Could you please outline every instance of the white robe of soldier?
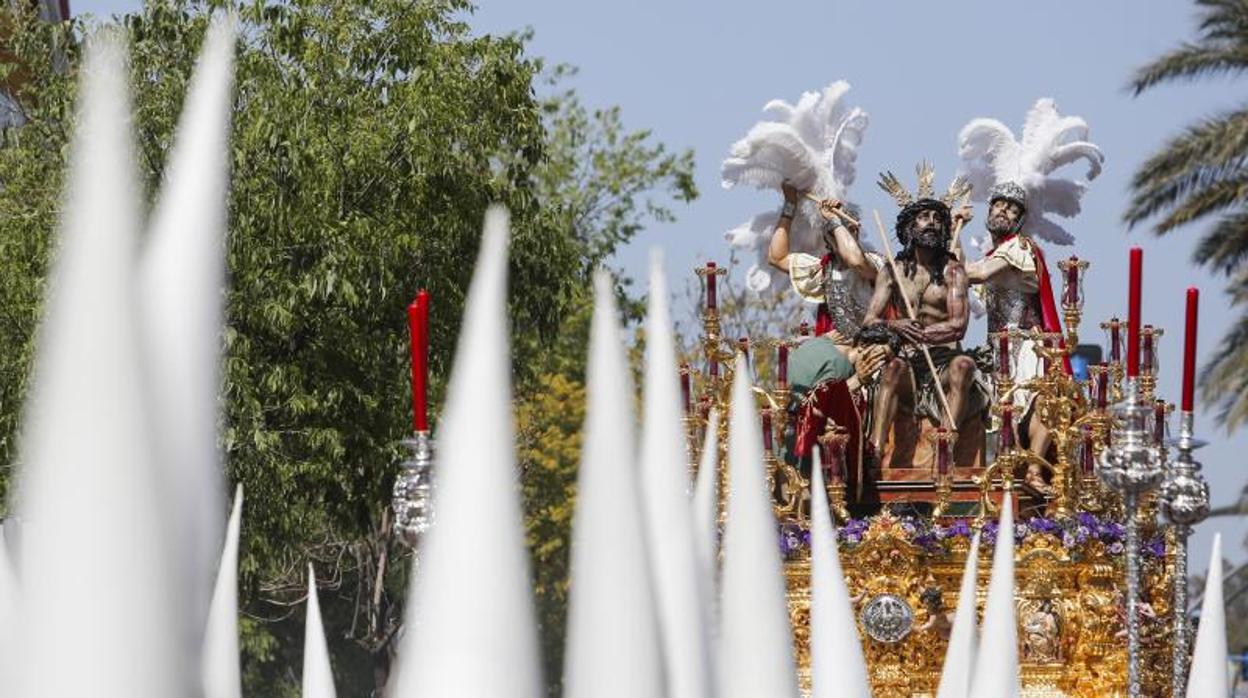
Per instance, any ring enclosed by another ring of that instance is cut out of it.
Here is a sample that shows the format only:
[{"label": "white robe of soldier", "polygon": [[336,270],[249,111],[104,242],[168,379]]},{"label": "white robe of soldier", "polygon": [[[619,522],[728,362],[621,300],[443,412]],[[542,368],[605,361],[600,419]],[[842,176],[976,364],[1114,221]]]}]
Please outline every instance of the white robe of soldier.
[{"label": "white robe of soldier", "polygon": [[[1042,321],[1037,296],[1039,288],[1035,260],[1027,245],[1034,244],[1022,236],[1016,236],[998,246],[988,255],[987,259],[1000,259],[1010,266],[983,284],[987,310],[989,332],[996,332],[1006,328],[1027,330],[1033,327],[1042,328]],[[1029,338],[1020,341],[1012,340],[1010,361],[1011,379],[1016,387],[1043,374],[1043,361],[1034,350],[1035,342]],[[1017,416],[1021,416],[1029,407],[1034,396],[1032,391],[1019,387],[1013,392],[1013,402]]]}]

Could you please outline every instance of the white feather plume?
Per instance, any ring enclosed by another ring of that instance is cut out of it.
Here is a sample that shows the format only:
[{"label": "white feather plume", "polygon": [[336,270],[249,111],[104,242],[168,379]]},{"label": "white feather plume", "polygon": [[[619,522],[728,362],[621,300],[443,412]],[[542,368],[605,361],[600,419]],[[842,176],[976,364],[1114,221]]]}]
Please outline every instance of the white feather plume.
[{"label": "white feather plume", "polygon": [[[733,144],[721,168],[722,184],[726,188],[742,185],[778,190],[785,181],[820,198],[845,199],[856,177],[856,158],[870,119],[865,111],[847,104],[844,98],[851,85],[840,79],[820,91],[805,91],[794,105],[779,99],[768,102],[763,109],[766,119],[755,125],[744,138]],[[758,294],[783,282],[786,276],[770,267],[766,258],[771,232],[779,214],[773,210],[758,215],[725,233],[726,239],[734,249],[753,253],[754,258],[747,272],[747,287]],[[813,202],[804,199],[799,205],[800,215],[796,217],[790,229],[790,251],[821,255],[824,245],[822,238],[823,219]]]},{"label": "white feather plume", "polygon": [[[1013,182],[1023,187],[1028,193],[1028,209],[1022,232],[1056,244],[1069,245],[1076,238],[1048,215],[1070,218],[1080,213],[1082,198],[1089,182],[1100,174],[1104,160],[1103,152],[1089,140],[1089,130],[1086,121],[1080,117],[1060,115],[1052,98],[1041,98],[1035,103],[1025,118],[1021,140],[1017,139],[1009,128],[996,119],[976,118],[967,123],[959,133],[958,144],[963,167],[973,186],[972,200],[985,201],[992,187],[1000,183]],[[1080,160],[1086,161],[1088,168],[1083,180],[1058,176],[1053,173]]]}]

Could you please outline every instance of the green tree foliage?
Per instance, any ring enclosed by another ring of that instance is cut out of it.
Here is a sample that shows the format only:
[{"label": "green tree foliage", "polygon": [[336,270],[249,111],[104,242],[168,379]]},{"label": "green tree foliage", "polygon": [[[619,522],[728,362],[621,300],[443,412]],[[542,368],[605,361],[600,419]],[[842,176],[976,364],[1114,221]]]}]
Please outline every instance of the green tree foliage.
[{"label": "green tree foliage", "polygon": [[[669,154],[648,132],[626,130],[616,109],[590,111],[566,90],[543,99],[543,63],[525,53],[525,36],[479,36],[470,32],[468,0],[328,0],[321,2],[150,0],[141,11],[115,20],[129,30],[139,163],[150,193],[157,191],[192,68],[212,8],[231,7],[242,21],[233,127],[223,436],[229,477],[248,490],[240,568],[246,691],[253,695],[295,695],[301,654],[303,569],[311,559],[325,585],[322,604],[341,695],[364,695],[385,677],[406,583],[406,560],[387,532],[387,507],[401,439],[411,431],[404,308],[420,286],[431,290],[432,402],[440,404],[487,204],[501,201],[512,213],[510,305],[523,482],[550,680],[558,683],[568,544],[583,398],[584,349],[589,317],[589,274],[650,220],[671,220],[670,202],[694,199],[691,153]],[[79,41],[89,29],[76,21],[52,27],[6,8],[3,16],[17,27],[5,47],[1,77],[20,67],[26,126],[5,132],[0,154],[0,456],[0,464],[16,463],[14,442],[58,206],[73,107]]]},{"label": "green tree foliage", "polygon": [[[1164,235],[1192,222],[1213,221],[1194,252],[1195,260],[1227,276],[1232,305],[1243,307],[1248,301],[1248,179],[1248,107],[1242,106],[1198,121],[1174,137],[1139,167],[1132,180],[1132,197],[1124,218],[1131,227],[1155,218],[1154,231]],[[1248,69],[1248,3],[1244,0],[1195,0],[1201,12],[1197,39],[1168,52],[1137,71],[1130,84],[1137,95],[1158,85],[1226,75],[1238,76]],[[1201,382],[1205,398],[1219,407],[1219,418],[1231,429],[1248,422],[1248,316],[1242,317],[1224,337],[1210,364],[1202,371]]]}]

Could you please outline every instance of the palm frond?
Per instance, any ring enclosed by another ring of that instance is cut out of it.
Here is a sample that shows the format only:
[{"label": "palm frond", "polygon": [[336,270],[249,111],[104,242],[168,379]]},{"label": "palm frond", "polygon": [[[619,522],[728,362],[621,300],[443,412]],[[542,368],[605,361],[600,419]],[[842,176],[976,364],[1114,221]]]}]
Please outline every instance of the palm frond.
[{"label": "palm frond", "polygon": [[1204,10],[1201,20],[1198,26],[1205,39],[1228,41],[1241,41],[1248,36],[1248,3],[1244,0],[1197,0],[1196,4]]},{"label": "palm frond", "polygon": [[1242,107],[1201,121],[1170,140],[1158,151],[1138,167],[1131,181],[1132,197],[1123,217],[1128,226],[1133,226],[1173,205],[1180,199],[1214,182],[1237,176],[1248,158],[1248,107]]},{"label": "palm frond", "polygon": [[1155,227],[1156,234],[1162,234],[1210,214],[1244,202],[1248,196],[1248,169],[1241,167],[1231,171],[1220,171],[1211,174],[1202,186],[1195,188],[1184,198],[1176,203],[1170,211]]},{"label": "palm frond", "polygon": [[1209,233],[1202,238],[1193,254],[1193,258],[1197,263],[1213,267],[1216,271],[1226,274],[1230,274],[1248,259],[1248,211],[1242,210],[1223,216]]},{"label": "palm frond", "polygon": [[[1205,194],[1205,190],[1227,182],[1238,182],[1248,175],[1242,161],[1223,167],[1204,167],[1194,164],[1190,170],[1167,180],[1151,181],[1147,187],[1137,187],[1133,194],[1124,217],[1130,226],[1163,212],[1183,207]],[[1168,218],[1156,226],[1155,233],[1167,232],[1180,223]],[[1187,215],[1182,222],[1188,222],[1193,218]]]},{"label": "palm frond", "polygon": [[[1213,357],[1201,372],[1200,382],[1203,400],[1215,407],[1218,420],[1231,431],[1248,421],[1248,315],[1243,315],[1221,340]],[[1248,296],[1248,286],[1241,280],[1240,300]]]},{"label": "palm frond", "polygon": [[1157,84],[1178,80],[1240,73],[1248,69],[1248,37],[1241,43],[1200,44],[1186,43],[1137,70],[1131,79],[1129,86],[1136,96]]}]

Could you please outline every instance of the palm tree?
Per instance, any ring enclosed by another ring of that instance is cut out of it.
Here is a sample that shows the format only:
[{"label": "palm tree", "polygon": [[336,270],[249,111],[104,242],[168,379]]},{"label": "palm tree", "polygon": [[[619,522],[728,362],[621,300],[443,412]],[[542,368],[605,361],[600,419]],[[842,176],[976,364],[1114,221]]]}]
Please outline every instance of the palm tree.
[{"label": "palm tree", "polygon": [[[1154,231],[1160,236],[1197,220],[1213,220],[1194,252],[1195,261],[1227,276],[1232,306],[1248,304],[1248,104],[1196,122],[1171,139],[1136,171],[1131,184],[1132,196],[1123,220],[1131,227],[1155,218]],[[1248,0],[1195,0],[1200,10],[1199,37],[1157,58],[1134,73],[1130,85],[1136,96],[1159,84],[1248,72]],[[1205,400],[1218,406],[1218,419],[1230,430],[1248,421],[1248,312],[1221,341],[1211,362],[1201,371],[1201,387]]]}]

